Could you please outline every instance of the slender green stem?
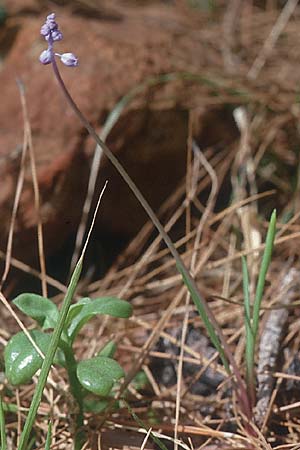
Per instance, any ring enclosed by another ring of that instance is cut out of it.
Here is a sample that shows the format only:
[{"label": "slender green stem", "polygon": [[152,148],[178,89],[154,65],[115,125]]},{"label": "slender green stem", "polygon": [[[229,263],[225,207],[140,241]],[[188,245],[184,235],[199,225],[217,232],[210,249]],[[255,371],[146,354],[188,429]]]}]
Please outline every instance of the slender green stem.
[{"label": "slender green stem", "polygon": [[254,359],[253,361],[254,343],[251,319],[251,306],[249,290],[249,276],[246,258],[242,257],[243,288],[244,298],[244,316],[246,335],[246,378],[248,393],[251,403],[251,407],[253,407],[255,403],[255,393],[254,370]]},{"label": "slender green stem", "polygon": [[77,363],[74,356],[72,347],[65,343],[63,345],[61,340],[59,346],[61,347],[65,355],[66,361],[66,366],[70,383],[71,392],[76,401],[77,401],[80,413],[82,413],[83,409],[83,402],[82,387],[78,380],[77,375]]},{"label": "slender green stem", "polygon": [[243,278],[244,304],[245,327],[246,331],[246,376],[249,399],[250,399],[250,406],[253,407],[255,403],[255,350],[257,338],[261,305],[267,272],[270,264],[274,241],[276,228],[276,210],[274,210],[271,216],[267,234],[265,248],[260,268],[253,307],[253,311],[252,311],[249,293],[249,278],[247,264],[245,258],[242,258]]},{"label": "slender green stem", "polygon": [[57,324],[53,332],[48,350],[46,354],[41,368],[41,372],[38,381],[30,407],[20,439],[18,450],[26,450],[30,433],[33,426],[34,422],[48,376],[54,357],[56,351],[61,338],[66,319],[82,270],[83,260],[95,221],[99,207],[106,185],[106,183],[102,190],[97,203],[92,221],[83,249],[80,257],[76,265],[71,278],[60,312]]},{"label": "slender green stem", "polygon": [[271,216],[270,222],[267,234],[265,248],[262,261],[260,270],[256,289],[256,293],[253,308],[253,325],[252,327],[253,331],[254,341],[256,341],[259,323],[259,319],[260,309],[264,288],[267,272],[270,264],[276,230],[276,210],[274,210]]},{"label": "slender green stem", "polygon": [[0,395],[0,436],[1,446],[1,450],[6,450],[7,448],[6,432],[5,427],[5,420],[3,404],[2,398]]},{"label": "slender green stem", "polygon": [[75,359],[72,347],[68,343],[61,339],[59,345],[63,351],[65,356],[66,362],[66,366],[68,374],[71,393],[76,401],[77,402],[78,410],[76,413],[76,417],[75,421],[76,425],[75,434],[74,445],[74,449],[77,450],[81,448],[84,442],[85,434],[82,429],[83,425],[83,402],[82,387],[77,377],[77,363]]},{"label": "slender green stem", "polygon": [[50,450],[52,437],[52,422],[50,421],[49,420],[48,429],[45,445],[45,450]]},{"label": "slender green stem", "polygon": [[230,348],[223,333],[206,301],[202,296],[195,281],[186,267],[170,238],[149,204],[121,164],[103,141],[99,137],[95,130],[77,106],[67,89],[62,79],[56,63],[55,58],[52,58],[52,67],[56,78],[69,104],[96,143],[101,147],[104,153],[119,173],[136,197],[161,235],[171,254],[175,260],[179,271],[188,285],[192,287],[194,293],[193,300],[197,299],[197,308],[201,303],[201,309],[211,324],[215,331],[215,335],[219,342],[219,348],[223,347],[226,357],[230,363],[238,384],[238,395],[241,402],[241,406],[246,417],[250,418],[252,414],[244,382],[241,375]]}]

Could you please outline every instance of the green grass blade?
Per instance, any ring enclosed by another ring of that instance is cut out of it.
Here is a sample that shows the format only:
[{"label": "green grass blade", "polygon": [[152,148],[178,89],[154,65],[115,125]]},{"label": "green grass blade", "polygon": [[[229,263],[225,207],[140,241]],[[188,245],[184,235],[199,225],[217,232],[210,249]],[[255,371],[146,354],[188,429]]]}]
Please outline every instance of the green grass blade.
[{"label": "green grass blade", "polygon": [[34,423],[37,412],[47,380],[48,375],[56,352],[67,315],[72,300],[79,280],[82,268],[83,257],[81,256],[74,270],[60,313],[57,325],[53,332],[51,341],[49,347],[42,365],[41,371],[35,391],[32,400],[30,407],[20,439],[18,450],[26,450],[30,433]]},{"label": "green grass blade", "polygon": [[0,436],[1,446],[1,450],[7,450],[6,429],[5,431],[5,420],[3,404],[2,398],[0,395]]},{"label": "green grass blade", "polygon": [[264,289],[267,272],[270,264],[273,248],[276,230],[276,210],[274,210],[271,216],[266,239],[265,248],[261,265],[257,284],[254,303],[253,308],[253,316],[252,327],[254,342],[255,343],[257,335],[259,322],[259,316],[261,303]]},{"label": "green grass blade", "polygon": [[242,256],[242,265],[243,285],[244,303],[245,323],[246,329],[250,329],[250,331],[252,327],[251,322],[251,305],[249,291],[249,276],[246,257]]},{"label": "green grass blade", "polygon": [[50,450],[51,443],[52,437],[52,422],[50,421],[49,420],[48,429],[45,445],[45,449],[43,450]]},{"label": "green grass blade", "polygon": [[254,342],[252,326],[251,310],[251,306],[249,290],[249,276],[246,258],[243,255],[242,260],[243,289],[244,299],[244,316],[246,340],[245,346],[246,346],[245,352],[246,366],[246,378],[248,390],[252,406],[254,403],[254,395],[255,391],[254,376]]},{"label": "green grass blade", "polygon": [[75,267],[60,311],[58,321],[51,338],[50,344],[41,368],[41,372],[38,381],[32,400],[20,439],[18,450],[27,450],[28,441],[36,416],[37,412],[47,380],[48,375],[55,355],[66,320],[71,303],[82,271],[83,261],[86,250],[95,221],[96,217],[103,194],[106,187],[106,183],[99,197],[95,210],[92,222],[80,257]]},{"label": "green grass blade", "polygon": [[192,299],[196,306],[199,314],[204,323],[205,327],[212,342],[219,354],[223,364],[229,375],[231,372],[228,361],[221,343],[216,333],[214,328],[209,319],[204,308],[203,304],[199,298],[198,294],[189,280],[186,276],[184,270],[183,272],[179,266],[178,269],[181,272],[184,282],[188,289]]},{"label": "green grass blade", "polygon": [[260,309],[267,273],[271,259],[276,229],[276,210],[274,210],[271,217],[266,238],[265,248],[259,272],[252,314],[251,316],[251,307],[249,295],[249,279],[247,265],[245,258],[242,258],[243,276],[244,306],[245,319],[246,337],[246,373],[248,394],[250,399],[250,403],[252,407],[255,403],[255,372],[254,374],[255,350],[258,330]]}]

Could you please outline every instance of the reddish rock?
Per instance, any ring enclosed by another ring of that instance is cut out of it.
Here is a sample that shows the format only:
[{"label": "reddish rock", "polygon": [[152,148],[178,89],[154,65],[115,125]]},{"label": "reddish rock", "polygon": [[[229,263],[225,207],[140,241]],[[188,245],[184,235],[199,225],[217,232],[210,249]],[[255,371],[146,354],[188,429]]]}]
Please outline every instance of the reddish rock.
[{"label": "reddish rock", "polygon": [[[13,24],[17,28],[14,43],[5,60],[0,75],[0,85],[5,87],[1,94],[0,113],[1,128],[0,141],[0,174],[1,178],[0,207],[2,219],[0,223],[1,248],[5,247],[18,172],[23,136],[23,126],[20,102],[16,79],[20,77],[26,88],[26,95],[38,168],[38,173],[42,202],[42,213],[47,253],[54,252],[77,227],[85,192],[93,144],[59,90],[50,66],[42,66],[38,61],[39,54],[45,47],[45,43],[38,33],[44,18],[44,12],[42,17],[25,16]],[[118,18],[93,19],[69,14],[70,10],[56,9],[58,20],[65,39],[57,44],[57,51],[73,51],[79,57],[80,65],[76,68],[61,67],[61,72],[67,86],[83,112],[99,131],[107,114],[121,97],[149,76],[183,70],[197,71],[218,54],[213,50],[203,52],[202,42],[196,37],[200,19],[181,14],[169,6],[133,8],[118,6]],[[165,85],[159,85],[145,90],[122,117],[108,139],[110,147],[120,158],[151,204],[156,208],[172,191],[185,172],[188,108],[195,100],[195,91],[187,92],[186,83],[178,81]],[[145,220],[145,216],[112,167],[104,160],[101,169],[99,184],[108,178],[109,184],[101,209],[98,224],[100,230],[127,235],[135,233]],[[36,250],[35,222],[36,218],[33,203],[31,176],[28,169],[18,217],[15,242],[15,254],[29,259]],[[198,84],[198,97],[201,98],[201,89]],[[117,2],[113,1],[110,6],[116,8]]]}]

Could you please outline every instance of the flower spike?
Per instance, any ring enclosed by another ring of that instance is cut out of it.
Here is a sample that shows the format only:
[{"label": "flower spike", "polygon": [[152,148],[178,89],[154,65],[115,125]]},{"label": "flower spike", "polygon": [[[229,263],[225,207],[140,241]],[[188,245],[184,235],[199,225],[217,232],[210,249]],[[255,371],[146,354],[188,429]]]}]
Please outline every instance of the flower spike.
[{"label": "flower spike", "polygon": [[42,52],[39,58],[40,62],[45,65],[50,64],[55,56],[58,56],[63,64],[70,67],[74,67],[78,65],[78,58],[74,54],[69,52],[61,54],[55,53],[54,54],[53,47],[55,41],[60,41],[63,39],[63,35],[59,29],[58,25],[56,21],[56,17],[55,13],[50,13],[46,18],[46,22],[41,26],[40,34],[44,37],[48,44],[48,48]]}]

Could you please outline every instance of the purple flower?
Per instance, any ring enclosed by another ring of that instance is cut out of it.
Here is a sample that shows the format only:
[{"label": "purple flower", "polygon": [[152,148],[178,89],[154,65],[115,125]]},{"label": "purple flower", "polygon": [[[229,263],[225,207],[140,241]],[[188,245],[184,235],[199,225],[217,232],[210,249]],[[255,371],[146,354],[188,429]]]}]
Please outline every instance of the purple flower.
[{"label": "purple flower", "polygon": [[55,20],[55,13],[51,13],[53,14],[48,15],[45,22],[42,26],[40,32],[42,36],[44,36],[47,41],[51,38],[54,40],[58,40],[59,39],[54,39],[53,33],[58,33],[61,35],[60,31],[59,31],[57,22]]},{"label": "purple flower", "polygon": [[47,50],[44,50],[40,55],[39,59],[42,64],[46,65],[51,63],[51,52],[48,48]]},{"label": "purple flower", "polygon": [[75,55],[71,53],[67,53],[61,54],[56,53],[55,55],[60,57],[61,60],[64,65],[74,67],[78,65],[78,59]]},{"label": "purple flower", "polygon": [[47,23],[44,23],[41,28],[40,33],[41,35],[45,37],[49,35],[50,31],[50,29]]},{"label": "purple flower", "polygon": [[48,42],[49,39],[50,34],[51,36],[53,41],[59,41],[63,39],[63,36],[61,32],[57,29],[58,30],[53,30],[49,35],[45,37]]},{"label": "purple flower", "polygon": [[55,13],[50,13],[52,14],[49,14],[46,18],[47,21],[54,21],[56,16]]},{"label": "purple flower", "polygon": [[55,41],[60,41],[64,38],[60,30],[56,21],[56,17],[55,13],[50,13],[46,18],[45,22],[41,28],[40,33],[45,39],[48,43],[48,49],[43,51],[40,56],[40,62],[45,65],[51,63],[53,60],[54,56],[58,56],[64,64],[70,67],[74,67],[78,65],[78,58],[74,54],[70,53],[65,53],[61,54],[55,53],[54,54],[53,45]]}]

